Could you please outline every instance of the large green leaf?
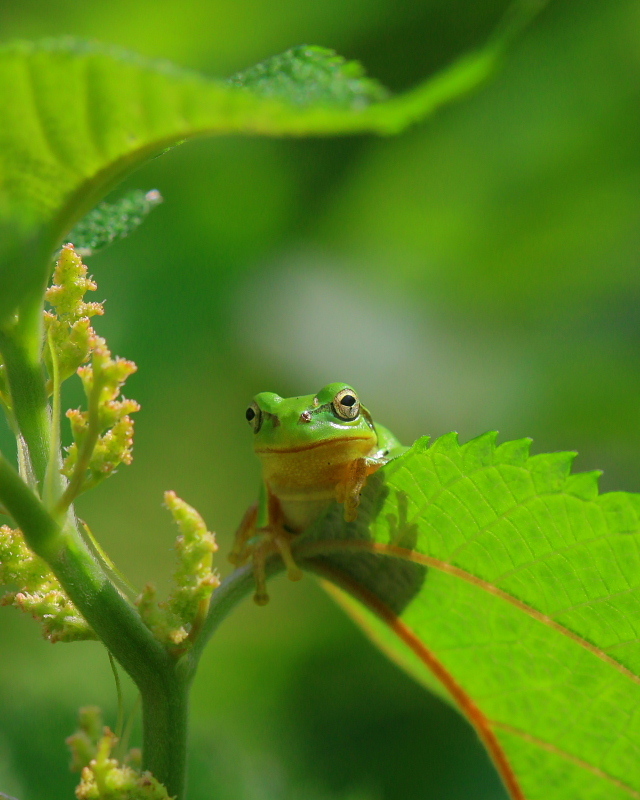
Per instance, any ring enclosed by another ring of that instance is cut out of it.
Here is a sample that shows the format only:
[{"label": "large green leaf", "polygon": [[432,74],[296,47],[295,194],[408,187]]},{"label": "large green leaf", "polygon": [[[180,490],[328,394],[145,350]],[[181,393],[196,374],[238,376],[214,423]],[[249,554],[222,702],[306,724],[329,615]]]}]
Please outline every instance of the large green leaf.
[{"label": "large green leaf", "polygon": [[476,728],[514,798],[533,800],[621,800],[640,796],[640,495],[621,493],[598,494],[597,473],[569,474],[574,453],[529,456],[529,439],[496,446],[494,433],[460,446],[455,435],[444,436],[429,447],[426,437],[371,478],[363,497],[362,510],[356,523],[344,524],[337,506],[300,543],[296,556],[349,593],[340,599],[375,640],[408,670],[456,704]]},{"label": "large green leaf", "polygon": [[332,135],[362,132],[393,134],[481,84],[494,72],[507,45],[543,4],[545,0],[516,0],[510,16],[482,50],[473,52],[403,95],[392,97],[374,81],[366,78],[358,64],[346,62],[331,51],[315,47],[299,47],[224,81],[209,79],[164,63],[152,62],[114,48],[72,40],[14,43],[0,48],[0,324],[31,293],[40,291],[47,277],[50,255],[74,224],[129,172],[151,155],[190,137],[227,133],[274,135]]}]

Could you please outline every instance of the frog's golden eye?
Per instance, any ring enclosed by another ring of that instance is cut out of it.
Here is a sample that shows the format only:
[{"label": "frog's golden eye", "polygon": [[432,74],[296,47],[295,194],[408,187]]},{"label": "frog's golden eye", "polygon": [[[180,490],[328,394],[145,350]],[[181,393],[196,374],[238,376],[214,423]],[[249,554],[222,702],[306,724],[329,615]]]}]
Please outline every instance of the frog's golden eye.
[{"label": "frog's golden eye", "polygon": [[262,422],[262,413],[258,405],[254,402],[247,408],[245,416],[250,425],[256,434],[258,432],[261,426]]},{"label": "frog's golden eye", "polygon": [[345,420],[353,420],[358,417],[360,409],[360,404],[356,394],[351,388],[346,388],[338,392],[332,401],[333,409],[338,417]]}]

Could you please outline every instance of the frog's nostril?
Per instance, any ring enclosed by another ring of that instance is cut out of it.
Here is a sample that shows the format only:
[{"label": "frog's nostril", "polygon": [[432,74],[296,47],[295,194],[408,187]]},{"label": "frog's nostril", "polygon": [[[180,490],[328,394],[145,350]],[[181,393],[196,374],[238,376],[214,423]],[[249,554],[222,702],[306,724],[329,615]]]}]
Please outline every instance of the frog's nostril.
[{"label": "frog's nostril", "polygon": [[312,415],[310,411],[306,410],[301,413],[300,418],[300,422],[307,423],[311,421],[312,417]]}]

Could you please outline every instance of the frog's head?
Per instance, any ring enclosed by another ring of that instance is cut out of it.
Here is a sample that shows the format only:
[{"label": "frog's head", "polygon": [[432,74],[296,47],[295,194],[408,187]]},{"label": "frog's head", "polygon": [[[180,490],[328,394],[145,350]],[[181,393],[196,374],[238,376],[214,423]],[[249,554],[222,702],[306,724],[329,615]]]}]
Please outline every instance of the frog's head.
[{"label": "frog's head", "polygon": [[364,440],[374,445],[377,439],[375,428],[369,412],[361,405],[356,392],[346,383],[331,383],[314,395],[285,398],[273,393],[265,392],[256,395],[253,402],[246,412],[246,418],[254,432],[254,449],[259,454],[295,452],[313,448],[335,441]]}]

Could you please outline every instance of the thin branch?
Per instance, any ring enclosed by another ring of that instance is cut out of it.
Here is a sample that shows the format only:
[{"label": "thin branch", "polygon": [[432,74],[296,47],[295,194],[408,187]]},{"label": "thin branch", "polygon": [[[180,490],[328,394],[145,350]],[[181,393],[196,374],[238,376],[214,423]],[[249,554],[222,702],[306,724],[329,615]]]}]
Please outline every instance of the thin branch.
[{"label": "thin branch", "polygon": [[48,512],[42,503],[4,457],[0,455],[0,499],[21,530],[29,547],[46,561],[68,595],[97,634],[142,691],[151,691],[154,686],[160,691],[160,685],[164,685],[173,668],[173,659],[142,621],[137,611],[119,592],[93,556],[75,529],[67,524],[63,529]]},{"label": "thin branch", "polygon": [[66,488],[55,509],[56,516],[64,514],[77,496],[81,493],[91,458],[100,435],[99,408],[100,395],[104,384],[100,379],[101,375],[94,369],[93,383],[88,406],[88,426],[72,475]]},{"label": "thin branch", "polygon": [[43,497],[47,506],[52,507],[60,482],[59,464],[60,454],[60,421],[61,407],[60,400],[61,387],[58,358],[53,342],[51,328],[47,334],[47,345],[51,359],[52,371],[52,419],[48,462],[44,482]]}]

